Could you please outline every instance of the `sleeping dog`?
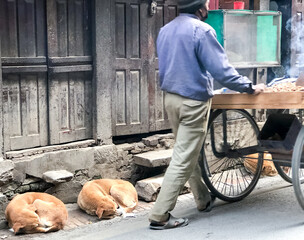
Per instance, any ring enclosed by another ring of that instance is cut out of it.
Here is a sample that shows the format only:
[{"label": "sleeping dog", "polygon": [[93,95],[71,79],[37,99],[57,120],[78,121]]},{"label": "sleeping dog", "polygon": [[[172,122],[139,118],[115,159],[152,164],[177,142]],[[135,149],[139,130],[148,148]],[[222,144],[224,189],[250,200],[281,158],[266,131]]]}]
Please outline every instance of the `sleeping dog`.
[{"label": "sleeping dog", "polygon": [[87,182],[83,187],[79,194],[77,203],[82,210],[91,215],[97,215],[99,219],[104,218],[109,218],[126,213],[129,213],[133,211],[138,203],[138,198],[136,190],[130,182],[122,180],[116,179],[100,179]]},{"label": "sleeping dog", "polygon": [[68,217],[68,213],[65,206],[63,202],[57,198],[51,195],[46,193],[29,192],[22,194],[18,195],[13,198],[8,205],[6,209],[5,214],[7,220],[10,228],[12,228],[15,234],[22,233],[42,233],[60,230],[63,229]]}]

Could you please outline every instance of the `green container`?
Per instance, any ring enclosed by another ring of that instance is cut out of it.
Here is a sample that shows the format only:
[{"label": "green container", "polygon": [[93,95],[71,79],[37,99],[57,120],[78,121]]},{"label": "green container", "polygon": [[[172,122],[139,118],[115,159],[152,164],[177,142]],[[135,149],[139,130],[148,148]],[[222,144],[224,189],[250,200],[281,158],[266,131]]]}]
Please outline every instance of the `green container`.
[{"label": "green container", "polygon": [[281,62],[280,54],[281,56],[281,22],[282,16],[280,12],[274,11],[261,11],[239,10],[211,10],[206,23],[210,24],[216,31],[218,41],[225,49],[228,57],[231,64],[238,68],[269,67],[280,66]]}]

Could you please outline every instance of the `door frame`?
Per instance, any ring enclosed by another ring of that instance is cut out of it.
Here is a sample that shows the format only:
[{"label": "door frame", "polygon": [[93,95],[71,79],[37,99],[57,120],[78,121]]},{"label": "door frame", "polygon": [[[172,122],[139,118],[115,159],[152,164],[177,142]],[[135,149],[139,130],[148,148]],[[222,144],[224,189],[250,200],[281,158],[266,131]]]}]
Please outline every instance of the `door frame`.
[{"label": "door frame", "polygon": [[93,108],[93,137],[98,145],[108,144],[112,144],[112,106],[111,108],[112,99],[110,79],[111,73],[111,62],[106,60],[106,56],[110,56],[112,51],[112,46],[110,33],[111,33],[110,25],[111,13],[110,11],[111,7],[111,1],[104,1],[96,0],[93,2],[92,23],[92,37],[93,47],[92,51],[93,57],[93,90],[93,97],[94,101]]},{"label": "door frame", "polygon": [[3,91],[2,74],[2,69],[1,52],[1,33],[0,36],[0,107],[1,105],[0,110],[0,161],[4,160],[3,159],[4,153],[4,144],[3,127]]}]

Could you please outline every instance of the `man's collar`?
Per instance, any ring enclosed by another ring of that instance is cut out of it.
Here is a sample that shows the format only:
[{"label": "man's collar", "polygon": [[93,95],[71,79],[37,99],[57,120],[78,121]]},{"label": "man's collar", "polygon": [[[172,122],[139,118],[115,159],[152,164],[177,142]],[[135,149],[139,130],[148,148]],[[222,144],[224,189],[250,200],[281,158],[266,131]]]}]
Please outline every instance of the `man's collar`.
[{"label": "man's collar", "polygon": [[181,16],[185,16],[198,19],[200,18],[194,14],[186,13],[182,13],[178,14]]}]

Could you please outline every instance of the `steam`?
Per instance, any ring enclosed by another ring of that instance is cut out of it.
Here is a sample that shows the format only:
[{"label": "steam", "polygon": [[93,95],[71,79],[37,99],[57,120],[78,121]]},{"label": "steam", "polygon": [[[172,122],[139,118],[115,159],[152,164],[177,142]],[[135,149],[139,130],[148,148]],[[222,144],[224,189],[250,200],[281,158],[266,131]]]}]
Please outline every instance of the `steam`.
[{"label": "steam", "polygon": [[286,30],[291,34],[291,38],[290,47],[291,53],[295,54],[295,57],[296,61],[294,65],[291,62],[290,66],[290,69],[287,70],[287,74],[294,77],[299,75],[301,71],[304,71],[304,31],[303,24],[301,20],[302,16],[302,13],[298,13],[295,15],[286,22]]}]

